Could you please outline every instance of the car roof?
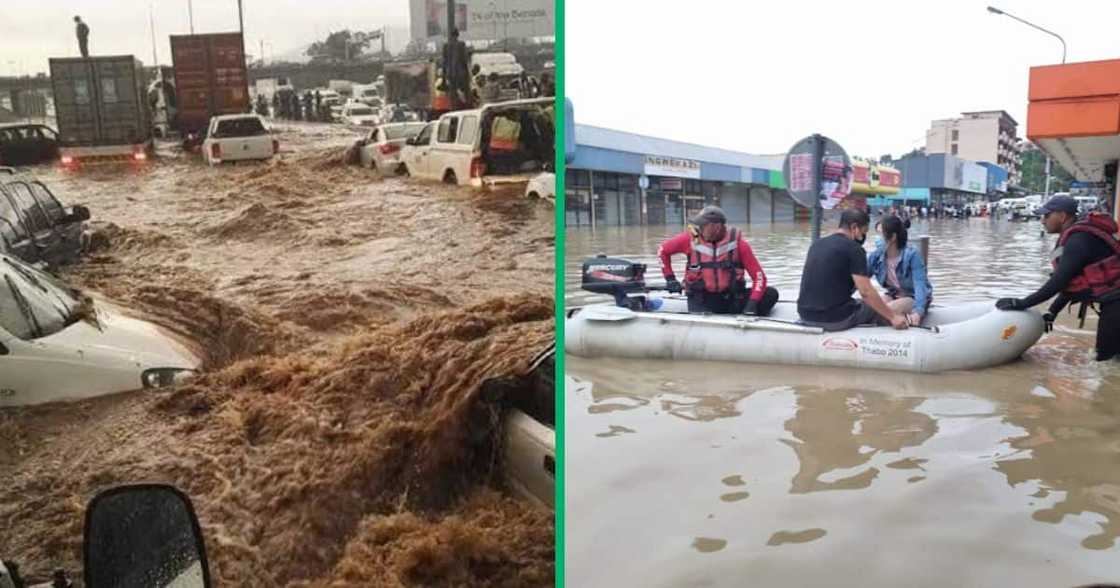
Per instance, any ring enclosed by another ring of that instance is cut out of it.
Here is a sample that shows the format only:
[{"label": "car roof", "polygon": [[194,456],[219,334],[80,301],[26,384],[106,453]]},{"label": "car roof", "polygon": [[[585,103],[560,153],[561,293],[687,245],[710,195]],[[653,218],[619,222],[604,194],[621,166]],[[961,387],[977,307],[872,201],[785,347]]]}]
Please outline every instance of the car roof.
[{"label": "car roof", "polygon": [[228,120],[243,119],[252,118],[262,120],[260,115],[247,113],[243,113],[241,114],[231,114],[214,116],[213,119],[221,121]]}]

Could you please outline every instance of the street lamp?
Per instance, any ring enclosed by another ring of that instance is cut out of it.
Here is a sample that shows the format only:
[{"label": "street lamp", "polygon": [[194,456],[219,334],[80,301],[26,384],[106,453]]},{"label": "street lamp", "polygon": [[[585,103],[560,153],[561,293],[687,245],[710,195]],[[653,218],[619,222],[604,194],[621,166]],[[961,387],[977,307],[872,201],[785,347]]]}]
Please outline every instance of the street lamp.
[{"label": "street lamp", "polygon": [[1057,38],[1061,43],[1063,48],[1062,63],[1065,64],[1066,60],[1066,44],[1064,40],[1060,35],[1020,18],[994,7],[988,5],[987,10],[994,14],[1006,16],[1048,34]]},{"label": "street lamp", "polygon": [[[992,6],[988,6],[987,10],[991,13],[998,15],[1003,15],[1013,19],[1052,36],[1056,37],[1062,43],[1062,64],[1066,63],[1066,44],[1063,38],[1058,34],[1015,16]],[[1049,197],[1050,193],[1051,175],[1051,158],[1047,152],[1046,167],[1045,196]]]}]

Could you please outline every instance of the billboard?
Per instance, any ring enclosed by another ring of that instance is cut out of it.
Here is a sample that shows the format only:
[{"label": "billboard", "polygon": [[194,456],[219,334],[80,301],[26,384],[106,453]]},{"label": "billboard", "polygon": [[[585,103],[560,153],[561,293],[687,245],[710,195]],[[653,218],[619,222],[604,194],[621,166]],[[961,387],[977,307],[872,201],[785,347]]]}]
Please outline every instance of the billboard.
[{"label": "billboard", "polygon": [[983,194],[987,193],[987,169],[979,164],[947,155],[944,160],[945,162],[944,187],[953,190]]},{"label": "billboard", "polygon": [[[455,5],[456,12],[455,21],[462,40],[499,40],[507,38],[518,38],[554,36],[554,0],[456,0]],[[410,0],[411,40],[428,40],[443,41],[446,37],[447,9],[446,0]]]}]

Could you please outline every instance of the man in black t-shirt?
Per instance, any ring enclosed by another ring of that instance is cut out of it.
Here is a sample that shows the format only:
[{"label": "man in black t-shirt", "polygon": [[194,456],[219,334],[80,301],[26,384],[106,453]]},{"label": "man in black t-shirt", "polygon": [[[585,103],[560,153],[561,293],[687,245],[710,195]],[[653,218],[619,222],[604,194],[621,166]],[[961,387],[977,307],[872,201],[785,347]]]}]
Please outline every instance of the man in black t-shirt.
[{"label": "man in black t-shirt", "polygon": [[[862,247],[869,229],[870,219],[866,213],[856,208],[842,211],[839,227],[834,233],[813,243],[808,252],[803,272],[798,302],[798,313],[805,324],[822,327],[827,331],[841,331],[861,324],[872,323],[891,326],[897,329],[906,329],[909,325],[905,315],[895,311],[882,299],[870,281],[866,253]],[[851,294],[859,290],[862,300],[853,299]]]}]

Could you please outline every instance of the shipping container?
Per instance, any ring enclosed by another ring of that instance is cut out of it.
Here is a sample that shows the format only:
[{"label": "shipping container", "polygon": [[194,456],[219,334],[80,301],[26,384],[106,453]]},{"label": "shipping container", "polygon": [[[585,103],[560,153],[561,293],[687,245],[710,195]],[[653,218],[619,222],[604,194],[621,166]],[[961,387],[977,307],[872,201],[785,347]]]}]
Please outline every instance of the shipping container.
[{"label": "shipping container", "polygon": [[385,102],[392,104],[405,104],[418,111],[427,111],[431,109],[434,90],[436,85],[435,76],[435,69],[432,63],[424,61],[386,63],[384,67],[385,83]]},{"label": "shipping container", "polygon": [[203,132],[208,126],[210,118],[216,115],[245,113],[250,111],[250,102],[242,36],[239,32],[193,35],[171,35],[170,40],[179,111],[176,129],[184,135]]},{"label": "shipping container", "polygon": [[82,58],[51,58],[49,62],[60,144],[60,153],[63,163],[71,163],[77,158],[136,155],[136,159],[144,159],[151,144],[151,121],[145,94],[145,83],[142,64],[131,55]]}]

